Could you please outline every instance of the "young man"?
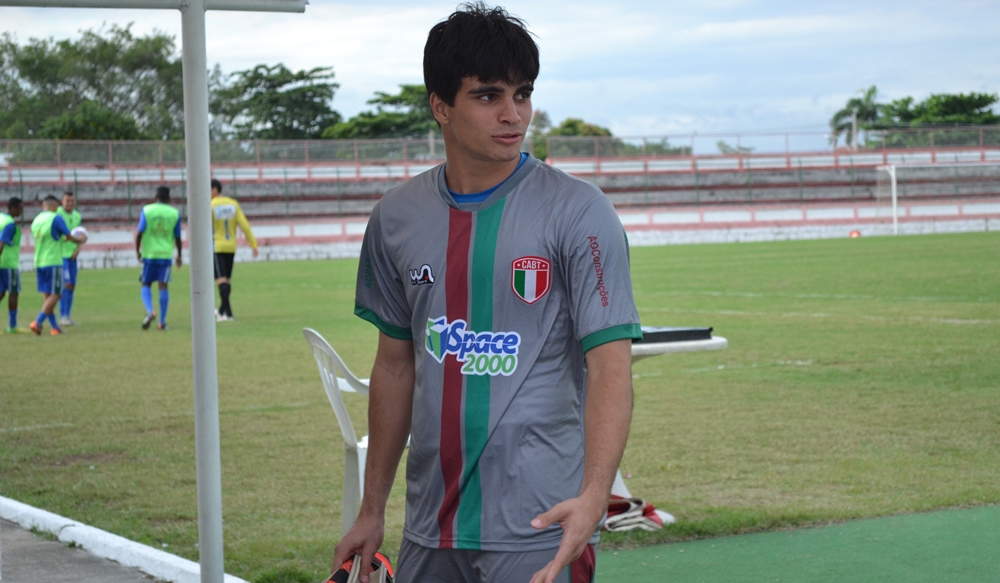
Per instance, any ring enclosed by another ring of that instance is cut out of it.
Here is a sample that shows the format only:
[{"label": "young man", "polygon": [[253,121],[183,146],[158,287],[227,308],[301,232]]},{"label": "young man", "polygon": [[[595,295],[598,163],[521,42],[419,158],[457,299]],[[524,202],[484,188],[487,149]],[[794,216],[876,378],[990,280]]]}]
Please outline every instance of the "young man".
[{"label": "young man", "polygon": [[[74,296],[77,277],[77,257],[79,253],[79,245],[67,240],[61,243],[63,262],[63,292],[59,304],[59,311],[60,315],[59,322],[61,326],[72,326],[77,324],[70,317]],[[61,205],[57,213],[64,221],[71,232],[82,223],[81,213],[75,209],[76,201],[75,194],[71,191],[66,191],[62,196]]]},{"label": "young man", "polygon": [[49,333],[54,337],[62,333],[54,314],[55,307],[61,297],[63,268],[61,242],[64,238],[74,243],[81,244],[84,240],[73,236],[65,222],[56,212],[59,206],[59,200],[50,195],[43,200],[43,211],[36,216],[31,225],[31,230],[35,248],[34,264],[36,269],[37,290],[44,295],[42,309],[36,319],[29,326],[36,335],[41,335],[45,319],[49,321],[52,328]]},{"label": "young man", "polygon": [[252,255],[255,259],[259,254],[257,243],[249,224],[238,202],[230,197],[222,196],[222,185],[220,181],[211,179],[211,202],[213,217],[215,276],[221,299],[220,307],[216,312],[216,321],[233,321],[233,316],[229,299],[231,291],[231,280],[236,248],[236,229],[238,225],[247,241],[252,248]]},{"label": "young man", "polygon": [[379,344],[370,382],[369,437],[364,496],[357,521],[336,547],[334,565],[357,553],[365,566],[383,541],[385,504],[409,434],[406,520],[398,562],[397,582],[454,581],[513,582],[591,581],[594,571],[594,548],[632,416],[630,339],[642,336],[631,292],[626,236],[610,201],[595,186],[564,174],[519,151],[532,114],[532,84],[539,70],[537,47],[521,21],[501,9],[468,4],[431,29],[424,51],[424,73],[430,104],[445,141],[446,162],[391,191],[373,209],[363,244],[358,275],[355,313],[379,328]]},{"label": "young man", "polygon": [[9,317],[7,330],[8,334],[20,332],[17,326],[18,300],[21,289],[19,268],[21,239],[21,230],[16,220],[23,212],[23,205],[21,199],[13,196],[7,203],[7,213],[0,213],[0,303],[8,292],[8,311]]},{"label": "young man", "polygon": [[176,265],[179,269],[182,265],[182,248],[180,214],[177,209],[169,205],[170,199],[169,187],[161,186],[157,188],[154,203],[144,206],[140,216],[136,237],[136,249],[137,257],[142,266],[142,272],[140,276],[141,296],[146,312],[141,324],[142,330],[147,330],[156,317],[153,305],[151,284],[158,281],[160,314],[157,330],[167,331],[166,316],[169,304],[169,295],[168,286],[171,279],[171,256],[176,248]]}]

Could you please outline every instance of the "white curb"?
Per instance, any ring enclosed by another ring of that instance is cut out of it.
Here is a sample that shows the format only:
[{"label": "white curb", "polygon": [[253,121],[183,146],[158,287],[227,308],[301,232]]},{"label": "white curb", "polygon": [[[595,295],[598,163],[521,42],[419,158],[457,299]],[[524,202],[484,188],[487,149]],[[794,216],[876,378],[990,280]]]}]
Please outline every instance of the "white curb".
[{"label": "white curb", "polygon": [[[29,529],[34,528],[52,533],[65,543],[75,543],[94,555],[109,559],[128,567],[133,567],[158,579],[175,583],[200,583],[200,564],[177,556],[77,522],[43,510],[0,496],[0,517]],[[224,576],[224,583],[248,583],[244,580],[228,574]]]}]

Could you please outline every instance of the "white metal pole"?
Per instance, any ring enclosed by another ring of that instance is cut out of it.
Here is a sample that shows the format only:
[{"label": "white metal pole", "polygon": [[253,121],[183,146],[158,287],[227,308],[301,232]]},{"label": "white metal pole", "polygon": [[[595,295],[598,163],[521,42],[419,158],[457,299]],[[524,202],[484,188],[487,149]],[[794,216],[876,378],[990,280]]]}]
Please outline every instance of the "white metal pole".
[{"label": "white metal pole", "polygon": [[857,115],[858,111],[856,107],[852,112],[851,138],[852,144],[852,150],[857,152],[858,146],[858,138],[857,119]]},{"label": "white metal pole", "polygon": [[898,236],[898,228],[897,195],[896,167],[891,165],[889,167],[889,171],[891,182],[892,217],[893,223],[893,234]]},{"label": "white metal pole", "polygon": [[191,0],[182,11],[182,50],[188,207],[188,237],[190,253],[192,338],[199,539],[199,549],[202,583],[222,583],[224,575],[221,482],[221,465],[215,325],[210,190],[210,157],[208,123],[208,92],[205,15],[204,0]]}]

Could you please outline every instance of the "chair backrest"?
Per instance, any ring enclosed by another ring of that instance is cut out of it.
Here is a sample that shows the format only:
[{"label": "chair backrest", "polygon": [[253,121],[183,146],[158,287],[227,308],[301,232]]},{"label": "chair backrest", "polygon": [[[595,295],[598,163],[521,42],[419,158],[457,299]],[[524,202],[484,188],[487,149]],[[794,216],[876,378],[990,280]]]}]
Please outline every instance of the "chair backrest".
[{"label": "chair backrest", "polygon": [[356,451],[358,440],[340,391],[356,392],[368,397],[368,387],[356,377],[326,340],[315,330],[308,328],[304,328],[303,333],[313,352],[327,396],[334,411],[342,432],[345,444],[350,449]]}]

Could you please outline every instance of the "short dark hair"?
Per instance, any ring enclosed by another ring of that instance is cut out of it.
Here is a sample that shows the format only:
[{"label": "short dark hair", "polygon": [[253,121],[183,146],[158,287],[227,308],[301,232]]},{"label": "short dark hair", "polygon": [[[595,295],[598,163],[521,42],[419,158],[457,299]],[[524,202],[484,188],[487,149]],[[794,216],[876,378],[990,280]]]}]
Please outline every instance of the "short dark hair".
[{"label": "short dark hair", "polygon": [[7,206],[8,210],[10,210],[23,205],[23,200],[18,197],[12,197],[7,201]]},{"label": "short dark hair", "polygon": [[213,178],[210,183],[211,187],[217,190],[221,193],[223,189],[222,184],[219,180]]},{"label": "short dark hair", "polygon": [[71,191],[68,190],[63,193],[63,196],[71,196],[75,197],[75,193],[72,191]]},{"label": "short dark hair", "polygon": [[490,8],[481,1],[464,4],[444,21],[437,24],[430,30],[425,46],[423,64],[425,85],[428,95],[435,93],[448,105],[453,106],[463,78],[472,77],[486,83],[501,81],[511,85],[534,82],[539,72],[539,50],[523,21],[509,14],[501,7]]},{"label": "short dark hair", "polygon": [[45,197],[42,202],[45,203],[53,203],[58,205],[60,201],[55,196],[50,194]]},{"label": "short dark hair", "polygon": [[155,192],[155,197],[157,201],[164,203],[170,202],[170,189],[166,186],[159,186]]}]

